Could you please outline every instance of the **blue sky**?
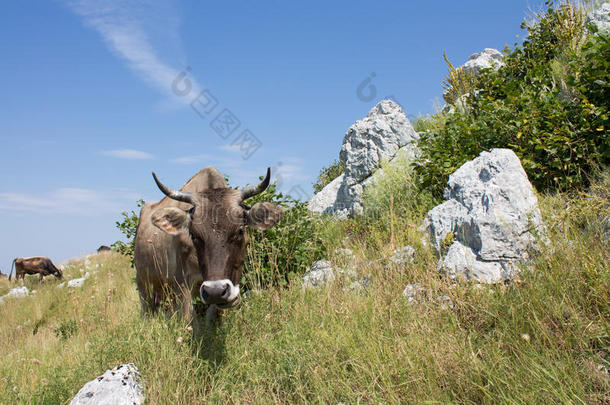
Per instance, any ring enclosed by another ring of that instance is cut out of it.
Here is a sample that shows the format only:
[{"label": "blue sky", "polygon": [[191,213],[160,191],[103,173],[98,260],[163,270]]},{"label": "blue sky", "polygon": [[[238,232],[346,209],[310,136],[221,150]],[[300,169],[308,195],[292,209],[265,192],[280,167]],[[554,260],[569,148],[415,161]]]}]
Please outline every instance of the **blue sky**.
[{"label": "blue sky", "polygon": [[[432,112],[440,105],[446,66],[441,56],[444,50],[456,66],[486,47],[502,48],[521,39],[520,22],[543,2],[535,0],[455,1],[311,1],[307,2],[251,1],[82,1],[3,2],[0,6],[0,77],[3,93],[0,102],[0,220],[0,270],[6,274],[14,257],[45,255],[58,262],[94,251],[100,244],[109,244],[122,237],[113,224],[124,210],[134,209],[137,198],[153,201],[162,197],[149,174],[154,170],[170,186],[179,187],[199,169],[212,164],[231,177],[231,184],[253,183],[271,165],[282,189],[298,197],[308,195],[320,168],[337,158],[345,130],[381,99],[392,95],[411,117]],[[357,88],[369,77],[372,87],[357,97]]]}]

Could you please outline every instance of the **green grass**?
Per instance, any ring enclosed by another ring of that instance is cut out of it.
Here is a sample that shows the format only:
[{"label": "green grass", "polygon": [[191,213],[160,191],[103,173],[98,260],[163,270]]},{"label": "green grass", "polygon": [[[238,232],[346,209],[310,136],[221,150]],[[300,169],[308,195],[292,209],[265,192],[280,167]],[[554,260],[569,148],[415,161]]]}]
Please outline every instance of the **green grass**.
[{"label": "green grass", "polygon": [[[93,273],[81,289],[55,288],[59,282],[50,276],[41,286],[33,276],[25,280],[29,288],[38,290],[32,297],[10,300],[0,306],[0,357],[0,404],[67,404],[84,383],[121,363],[134,362],[142,373],[148,404],[239,403],[462,403],[467,404],[604,403],[610,400],[610,377],[599,370],[599,366],[610,367],[610,252],[597,224],[600,216],[608,215],[608,177],[590,194],[569,198],[562,195],[543,197],[541,203],[551,242],[534,261],[532,268],[524,270],[520,282],[479,288],[439,277],[435,257],[421,244],[415,227],[425,211],[415,209],[409,217],[396,206],[390,211],[386,204],[403,204],[402,199],[416,197],[397,180],[401,173],[390,168],[384,187],[397,195],[391,203],[371,189],[369,198],[388,208],[378,222],[393,223],[394,233],[381,226],[354,221],[327,223],[323,232],[331,258],[334,248],[346,245],[356,253],[357,272],[372,279],[372,285],[363,293],[344,291],[338,283],[321,290],[303,290],[297,281],[287,288],[254,291],[237,309],[226,312],[219,327],[196,339],[180,317],[140,317],[133,272],[127,258],[114,254],[92,256],[87,270],[83,260],[70,263],[65,274],[78,278],[85,270]],[[393,244],[412,243],[416,248],[416,263],[401,268],[388,262]],[[428,291],[419,301],[410,304],[400,295],[405,284],[419,281]],[[437,298],[447,294],[454,308],[443,307]],[[394,221],[388,212],[400,213],[406,219]],[[0,288],[8,289],[8,282],[0,279]]]}]

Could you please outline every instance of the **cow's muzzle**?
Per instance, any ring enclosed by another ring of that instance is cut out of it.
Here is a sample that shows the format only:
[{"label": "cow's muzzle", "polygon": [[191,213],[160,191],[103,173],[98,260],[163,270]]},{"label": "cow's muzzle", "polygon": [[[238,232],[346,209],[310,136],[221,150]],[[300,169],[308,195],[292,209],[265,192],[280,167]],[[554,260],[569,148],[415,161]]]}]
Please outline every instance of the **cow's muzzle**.
[{"label": "cow's muzzle", "polygon": [[222,280],[204,281],[200,288],[200,295],[204,303],[210,305],[215,305],[221,308],[229,308],[237,305],[240,301],[240,289],[239,285],[234,285],[232,281],[227,279]]}]

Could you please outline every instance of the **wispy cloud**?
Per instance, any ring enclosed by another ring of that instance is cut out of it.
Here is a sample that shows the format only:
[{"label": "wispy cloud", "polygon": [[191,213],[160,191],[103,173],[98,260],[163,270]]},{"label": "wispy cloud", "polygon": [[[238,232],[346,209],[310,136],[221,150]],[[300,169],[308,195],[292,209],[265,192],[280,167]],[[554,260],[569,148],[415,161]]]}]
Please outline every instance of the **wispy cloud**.
[{"label": "wispy cloud", "polygon": [[115,150],[109,150],[100,152],[102,155],[116,158],[132,160],[140,160],[153,159],[154,157],[152,154],[142,151],[131,149],[119,149]]},{"label": "wispy cloud", "polygon": [[232,144],[226,144],[219,147],[219,149],[226,152],[235,153],[241,153],[241,146],[238,144],[234,144],[230,143]]},{"label": "wispy cloud", "polygon": [[[190,98],[179,98],[171,92],[171,84],[185,65],[180,65],[176,68],[177,59],[172,63],[162,60],[159,50],[164,45],[160,42],[173,42],[167,48],[171,54],[175,48],[181,48],[178,33],[179,19],[176,15],[175,4],[169,1],[141,2],[110,0],[76,0],[67,2],[68,7],[82,18],[85,24],[98,32],[110,50],[121,58],[126,61],[128,66],[137,76],[173,99],[185,103],[189,102]],[[197,94],[200,86],[190,77],[193,94]],[[153,44],[152,37],[159,40]]]},{"label": "wispy cloud", "polygon": [[185,164],[185,165],[198,164],[209,162],[213,159],[210,155],[203,154],[199,154],[201,155],[196,155],[186,156],[175,158],[171,160],[172,163]]},{"label": "wispy cloud", "polygon": [[241,157],[237,158],[234,156],[229,156],[225,154],[220,154],[213,155],[208,153],[206,154],[190,155],[178,157],[170,160],[173,163],[188,165],[203,165],[207,166],[210,165],[225,169],[225,170],[239,168],[245,168],[246,163]]},{"label": "wispy cloud", "polygon": [[303,165],[303,161],[301,158],[293,157],[287,157],[280,159],[278,163],[274,168],[276,171],[278,178],[280,177],[286,182],[291,184],[295,184],[309,179],[309,176],[305,174]]},{"label": "wispy cloud", "polygon": [[108,190],[104,191],[82,188],[61,188],[50,192],[39,194],[17,193],[0,193],[0,211],[19,211],[49,213],[68,213],[78,215],[94,215],[104,212],[119,212],[132,205],[140,196],[135,193],[123,190]]}]

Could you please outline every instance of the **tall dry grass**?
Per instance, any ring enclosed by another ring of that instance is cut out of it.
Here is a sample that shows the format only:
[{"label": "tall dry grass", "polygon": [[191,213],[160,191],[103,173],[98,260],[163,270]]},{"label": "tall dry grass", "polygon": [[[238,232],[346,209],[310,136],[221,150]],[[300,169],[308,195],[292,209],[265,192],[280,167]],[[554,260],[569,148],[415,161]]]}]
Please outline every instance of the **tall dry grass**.
[{"label": "tall dry grass", "polygon": [[[372,282],[366,290],[351,290],[339,280],[320,290],[303,290],[296,279],[288,288],[253,291],[236,310],[227,311],[218,327],[195,339],[182,320],[165,316],[141,318],[133,274],[127,259],[116,255],[93,256],[88,266],[82,261],[74,262],[66,273],[73,277],[97,270],[81,289],[58,289],[56,280],[49,278],[41,287],[33,277],[25,282],[38,293],[0,305],[0,404],[66,404],[84,383],[120,363],[134,362],[142,373],[149,404],[238,403],[510,403],[608,403],[610,399],[610,294],[610,254],[599,219],[608,214],[608,183],[601,182],[595,192],[573,197],[558,195],[540,198],[551,242],[523,272],[520,283],[482,287],[456,282],[437,275],[435,256],[417,241],[420,237],[410,224],[417,224],[424,210],[404,221],[394,218],[393,231],[355,222],[328,223],[324,230],[330,257],[344,267],[349,265]],[[389,260],[391,237],[395,244],[413,243],[416,248],[415,263],[399,266]],[[425,288],[411,304],[401,294],[406,284],[419,282]],[[382,204],[400,204],[401,196],[399,177],[391,180],[395,199],[380,199]],[[355,260],[332,254],[340,246],[354,250]],[[405,214],[398,205],[391,212]]]}]

